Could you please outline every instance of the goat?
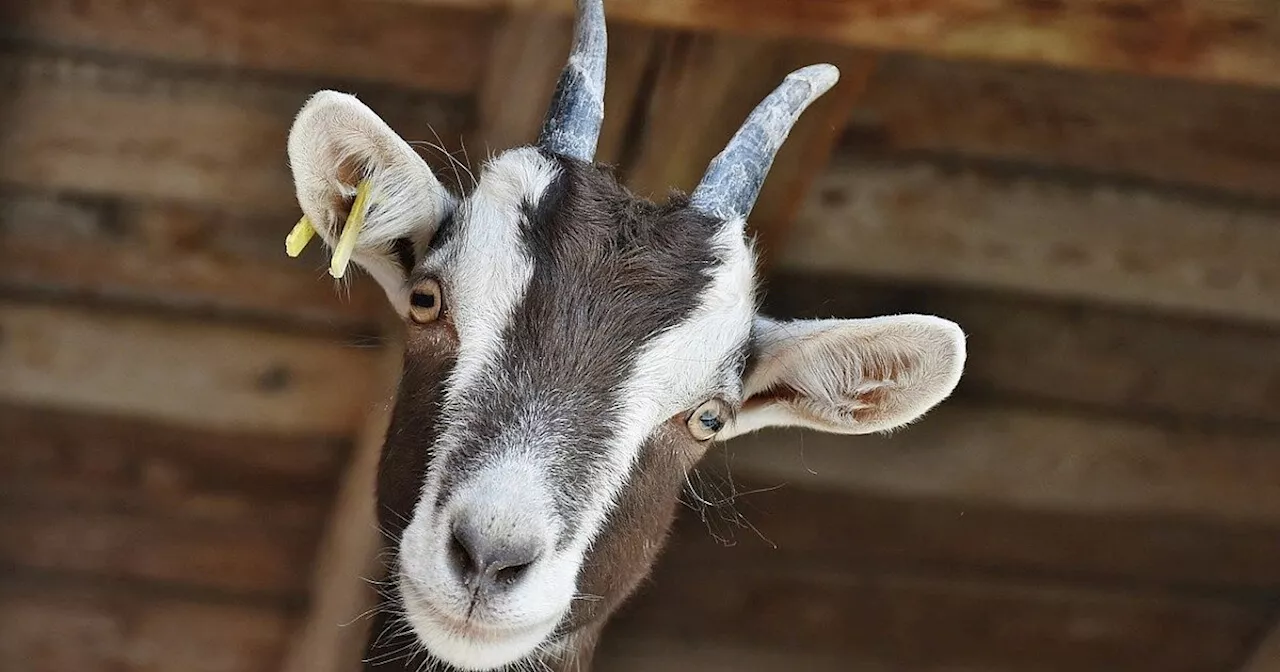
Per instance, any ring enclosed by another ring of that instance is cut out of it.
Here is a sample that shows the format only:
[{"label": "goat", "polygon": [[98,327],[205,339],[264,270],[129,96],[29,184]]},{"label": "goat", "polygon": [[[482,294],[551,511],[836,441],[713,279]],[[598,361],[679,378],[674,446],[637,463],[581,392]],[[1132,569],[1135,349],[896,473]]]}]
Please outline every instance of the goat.
[{"label": "goat", "polygon": [[340,277],[352,262],[376,279],[407,326],[404,365],[377,478],[378,520],[394,563],[387,604],[374,619],[365,664],[406,669],[586,669],[604,623],[649,572],[669,532],[686,475],[712,443],[767,427],[796,426],[847,435],[883,432],[908,424],[949,396],[960,379],[965,359],[964,334],[957,324],[934,316],[902,315],[862,319],[780,320],[757,313],[756,256],[745,223],[776,153],[801,113],[839,79],[836,67],[822,63],[794,71],[750,114],[691,194],[658,204],[629,193],[594,157],[604,113],[606,38],[603,0],[577,0],[573,45],[536,144],[505,150],[486,161],[470,193],[450,193],[416,152],[369,108],[350,95],[321,90],[304,103],[289,133],[287,151],[303,218],[287,241],[293,255],[315,234],[333,251],[332,273]]}]

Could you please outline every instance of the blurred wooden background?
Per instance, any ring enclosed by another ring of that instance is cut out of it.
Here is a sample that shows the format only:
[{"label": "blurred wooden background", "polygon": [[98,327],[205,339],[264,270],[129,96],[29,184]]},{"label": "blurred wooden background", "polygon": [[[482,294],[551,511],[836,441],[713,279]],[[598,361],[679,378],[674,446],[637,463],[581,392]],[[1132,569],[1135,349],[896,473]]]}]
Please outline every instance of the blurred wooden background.
[{"label": "blurred wooden background", "polygon": [[[768,306],[775,314],[824,317],[927,310],[959,321],[970,334],[970,366],[955,401],[890,439],[768,433],[711,454],[655,577],[609,632],[600,670],[831,670],[925,672],[1274,672],[1280,663],[1280,393],[1280,3],[1259,0],[607,0],[611,45],[603,160],[617,164],[635,190],[661,199],[669,187],[689,188],[751,107],[792,68],[823,60],[842,66],[842,83],[807,114],[776,165],[752,222],[768,257]],[[289,121],[308,94],[322,87],[356,92],[407,138],[440,145],[470,162],[533,137],[570,39],[569,0],[7,0],[0,10],[0,643],[0,670],[55,672],[335,672],[352,659],[369,575],[368,469],[395,371],[395,331],[367,277],[335,290],[317,250],[303,262],[285,258],[282,239],[297,216],[283,148]]]}]

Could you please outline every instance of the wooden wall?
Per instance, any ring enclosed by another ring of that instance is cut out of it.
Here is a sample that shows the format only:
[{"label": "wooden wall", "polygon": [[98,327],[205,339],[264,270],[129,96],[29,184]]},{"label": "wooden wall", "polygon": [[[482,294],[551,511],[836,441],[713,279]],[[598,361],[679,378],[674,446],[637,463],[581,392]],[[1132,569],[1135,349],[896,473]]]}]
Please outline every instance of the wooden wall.
[{"label": "wooden wall", "polygon": [[[994,0],[990,2],[610,0],[609,116],[600,152],[644,195],[691,186],[749,109],[792,68],[821,60],[841,65],[842,83],[807,114],[778,161],[751,222],[767,258],[768,309],[783,316],[851,316],[915,310],[954,318],[969,332],[969,370],[954,401],[892,438],[843,439],[782,431],[741,440],[711,455],[695,477],[671,547],[652,580],[614,625],[602,653],[601,669],[1185,672],[1280,669],[1280,510],[1280,11],[1268,0]],[[367,277],[335,288],[316,249],[301,262],[284,257],[282,239],[297,216],[283,150],[290,117],[316,88],[352,90],[422,149],[451,178],[445,151],[476,164],[492,150],[532,139],[570,39],[568,3],[503,0],[14,0],[0,15],[0,433],[0,669],[234,672],[282,669],[330,672],[353,661],[368,595],[358,577],[376,571],[366,489],[396,362],[396,333]]]}]

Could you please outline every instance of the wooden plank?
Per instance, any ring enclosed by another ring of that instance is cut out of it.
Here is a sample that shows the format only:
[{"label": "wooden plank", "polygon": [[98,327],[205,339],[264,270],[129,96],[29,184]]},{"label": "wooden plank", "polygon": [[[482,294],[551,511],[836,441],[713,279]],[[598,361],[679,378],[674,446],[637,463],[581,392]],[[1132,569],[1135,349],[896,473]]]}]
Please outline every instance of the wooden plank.
[{"label": "wooden plank", "polygon": [[713,453],[691,479],[696,494],[684,495],[691,508],[681,513],[663,562],[675,566],[719,566],[743,553],[758,570],[805,571],[820,574],[844,572],[902,572],[973,577],[996,576],[1034,581],[1116,585],[1162,590],[1274,593],[1280,590],[1280,538],[1274,525],[1222,524],[1159,514],[1027,510],[972,498],[944,498],[869,493],[854,482],[843,486],[811,478],[788,478],[750,469],[749,460],[735,459],[730,478],[717,464],[725,459],[724,452]]},{"label": "wooden plank", "polygon": [[12,568],[106,580],[124,580],[155,585],[204,589],[300,601],[307,595],[306,569],[311,565],[320,519],[305,527],[285,527],[242,521],[230,524],[214,524],[193,520],[166,520],[149,517],[80,511],[4,507],[0,509],[0,565]]},{"label": "wooden plank", "polygon": [[793,70],[815,62],[833,62],[842,69],[842,78],[835,88],[812,106],[799,121],[776,158],[771,175],[777,176],[766,182],[751,217],[751,227],[765,253],[780,244],[813,179],[820,173],[874,65],[872,57],[845,49],[762,40],[743,40],[712,36],[680,36],[663,43],[660,63],[634,146],[634,158],[623,166],[628,186],[640,193],[661,200],[672,188],[687,193],[695,187],[712,158],[720,152],[753,108]]},{"label": "wooden plank", "polygon": [[355,282],[348,289],[323,276],[327,261],[318,246],[307,250],[303,259],[290,259],[283,253],[284,220],[175,204],[86,202],[43,195],[0,193],[0,288],[46,295],[101,299],[200,312],[218,311],[268,320],[297,322],[348,329],[368,328],[384,317],[386,302],[381,290],[372,282]]},{"label": "wooden plank", "polygon": [[661,566],[639,595],[622,611],[611,627],[611,634],[673,638],[706,646],[725,645],[801,651],[810,656],[844,656],[853,661],[879,662],[891,669],[958,669],[995,670],[1168,672],[1225,669],[1245,652],[1251,635],[1269,611],[1263,600],[1237,601],[1219,598],[991,580],[961,580],[905,575],[850,573],[827,575],[752,568],[748,558],[737,558],[716,566],[670,568]]},{"label": "wooden plank", "polygon": [[385,568],[377,561],[382,539],[377,524],[375,486],[382,449],[392,412],[403,360],[402,343],[388,349],[381,363],[381,378],[386,388],[377,411],[370,415],[359,436],[355,453],[345,471],[321,539],[311,580],[311,607],[290,642],[282,667],[285,672],[336,672],[357,669],[363,656],[367,639],[367,621],[359,618],[377,603],[377,595],[368,582],[385,579]]},{"label": "wooden plank", "polygon": [[269,433],[346,436],[357,429],[366,414],[377,350],[353,347],[332,339],[259,331],[194,320],[169,321],[109,311],[0,302],[0,371],[0,399],[61,408],[74,408],[147,417],[192,426]]},{"label": "wooden plank", "polygon": [[[1159,2],[1155,0],[1066,2],[1059,0],[993,0],[979,4],[952,0],[932,0],[925,2],[848,2],[844,0],[792,0],[788,2],[723,0],[611,0],[609,7],[610,20],[665,28],[758,36],[795,38],[890,51],[914,51],[941,57],[1045,63],[1055,66],[1270,86],[1280,83],[1280,14],[1269,0]],[[525,6],[567,14],[572,8],[571,0],[397,0],[425,5],[491,9]]]},{"label": "wooden plank", "polygon": [[178,597],[134,589],[109,590],[63,581],[20,581],[20,577],[8,576],[0,590],[0,668],[38,672],[63,672],[67,670],[111,670],[121,672],[153,672],[161,670],[182,670],[186,672],[267,672],[276,668],[290,616],[282,609]]},{"label": "wooden plank", "polygon": [[1096,409],[1106,413],[1132,412],[1187,419],[1280,423],[1280,340],[1273,330],[1112,310],[1103,307],[1041,302],[1005,295],[915,284],[867,282],[848,277],[792,273],[774,275],[766,282],[765,309],[771,314],[792,317],[856,317],[908,312],[943,315],[960,323],[966,332],[969,357],[959,391],[997,399],[1038,400]]},{"label": "wooden plank", "polygon": [[883,58],[855,112],[847,150],[856,154],[870,151],[960,155],[1046,167],[1066,167],[1129,180],[1138,179],[1272,198],[1280,196],[1280,141],[1272,120],[1280,117],[1280,91],[1046,69],[941,61],[898,55]]},{"label": "wooden plank", "polygon": [[475,90],[486,58],[491,20],[486,14],[456,10],[321,0],[289,0],[266,3],[243,0],[204,1],[198,0],[92,0],[88,2],[18,0],[0,27],[0,40],[123,56],[159,59],[184,64],[307,74],[320,77],[373,80],[413,88],[464,94]]},{"label": "wooden plank", "polygon": [[572,36],[572,21],[563,16],[529,12],[516,12],[501,17],[495,30],[492,50],[479,95],[474,139],[468,144],[484,150],[478,156],[499,152],[507,148],[532,143],[536,140],[558,77],[566,61]]},{"label": "wooden plank", "polygon": [[757,646],[710,644],[682,637],[646,637],[611,631],[609,636],[604,637],[596,654],[595,664],[598,669],[610,672],[648,672],[654,670],[697,670],[701,672],[788,672],[799,669],[811,672],[912,672],[900,667],[891,667],[871,662],[855,661],[844,655],[821,654],[792,650],[782,647],[771,649]]},{"label": "wooden plank", "polygon": [[892,163],[843,158],[821,178],[778,265],[789,271],[843,272],[901,280],[914,280],[1003,289],[1055,297],[1149,307],[1192,314],[1269,323],[1280,321],[1280,266],[1275,265],[1273,251],[1280,248],[1280,210],[1265,206],[1216,201],[1154,191],[1127,189],[920,162]]},{"label": "wooden plank", "polygon": [[181,521],[191,525],[263,525],[287,528],[314,528],[324,519],[324,506],[333,491],[347,451],[341,441],[289,439],[232,431],[226,432],[201,431],[131,419],[0,405],[0,434],[7,438],[0,448],[0,501],[7,506],[72,511],[95,511]]},{"label": "wooden plank", "polygon": [[1280,435],[1274,428],[1236,429],[1232,427],[1161,425],[1097,416],[1033,410],[1005,404],[975,404],[956,399],[935,410],[908,431],[888,436],[851,437],[794,431],[769,431],[735,439],[732,446],[735,471],[767,474],[771,480],[850,489],[879,495],[982,502],[1032,510],[1114,515],[1156,514],[1207,522],[1270,525],[1280,522],[1280,484],[1275,483]]},{"label": "wooden plank", "polygon": [[[296,112],[314,90],[338,83],[289,84],[270,78],[106,64],[61,57],[0,54],[0,85],[11,92],[5,107],[5,133],[0,134],[0,152],[24,160],[0,162],[0,182],[41,190],[65,190],[95,194],[204,203],[239,211],[265,211],[281,217],[280,231],[286,233],[298,210],[285,156],[286,134]],[[436,130],[444,138],[458,137],[465,121],[465,106],[460,101],[429,94],[394,93],[363,85],[354,89],[398,131],[413,140],[434,139]]]}]

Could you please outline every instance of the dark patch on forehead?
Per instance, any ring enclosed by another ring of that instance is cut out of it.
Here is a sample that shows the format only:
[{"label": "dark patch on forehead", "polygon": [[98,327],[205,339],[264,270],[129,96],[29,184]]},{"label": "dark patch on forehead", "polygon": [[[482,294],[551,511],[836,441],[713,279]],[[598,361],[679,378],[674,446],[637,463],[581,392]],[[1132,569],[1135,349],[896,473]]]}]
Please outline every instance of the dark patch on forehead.
[{"label": "dark patch on forehead", "polygon": [[503,335],[504,353],[469,396],[469,407],[485,411],[467,418],[469,443],[453,453],[444,474],[448,492],[452,479],[488,461],[496,441],[525,408],[548,414],[546,434],[555,443],[552,491],[567,529],[564,541],[576,531],[578,511],[593,500],[594,472],[604,467],[603,460],[616,433],[620,406],[628,402],[616,396],[644,345],[664,331],[686,321],[699,304],[720,261],[712,241],[722,222],[686,208],[682,201],[659,205],[632,196],[603,168],[557,157],[563,172],[545,192],[540,202],[526,206],[521,238],[533,265],[532,280]]}]

